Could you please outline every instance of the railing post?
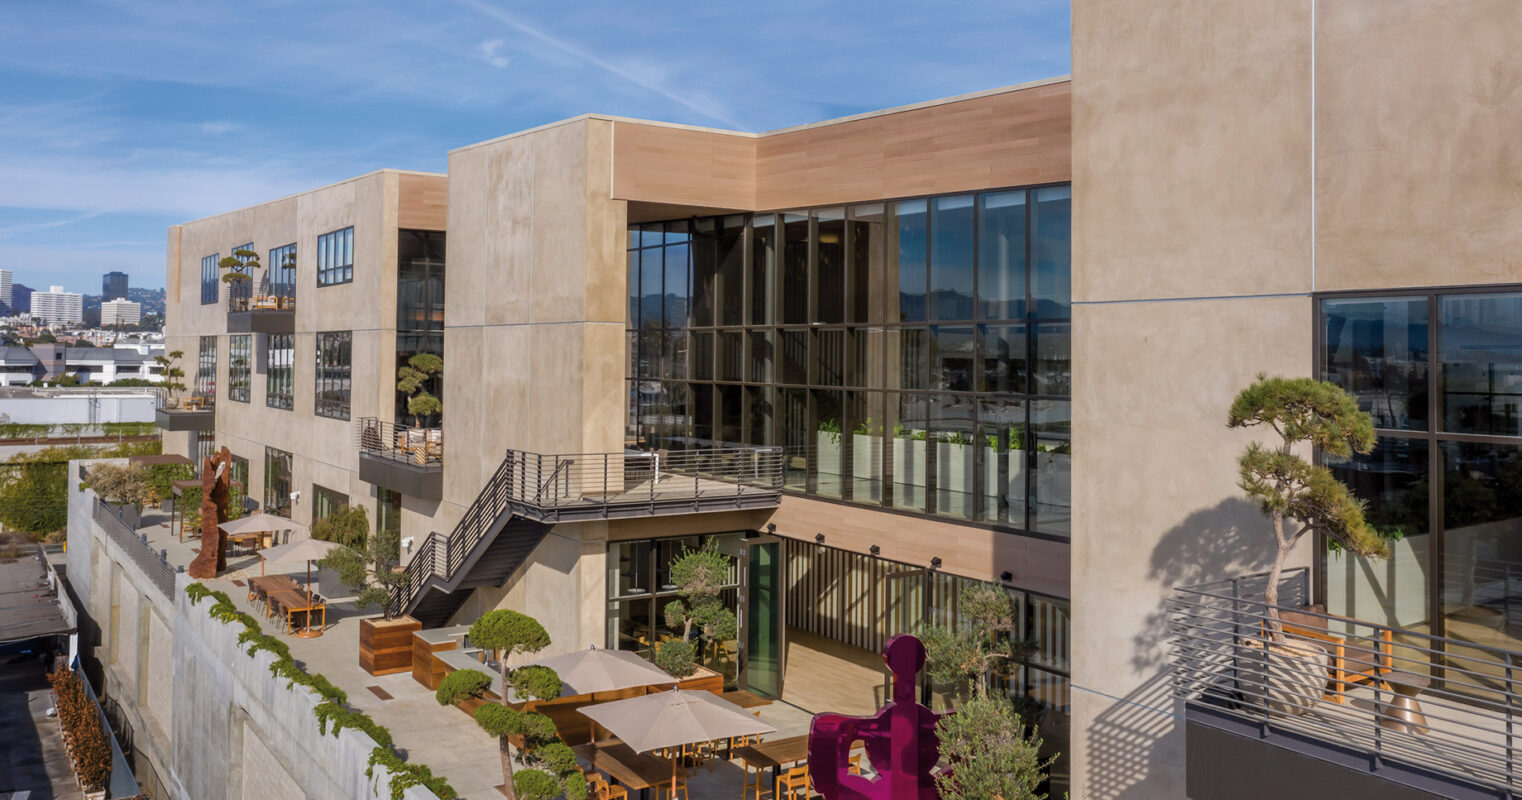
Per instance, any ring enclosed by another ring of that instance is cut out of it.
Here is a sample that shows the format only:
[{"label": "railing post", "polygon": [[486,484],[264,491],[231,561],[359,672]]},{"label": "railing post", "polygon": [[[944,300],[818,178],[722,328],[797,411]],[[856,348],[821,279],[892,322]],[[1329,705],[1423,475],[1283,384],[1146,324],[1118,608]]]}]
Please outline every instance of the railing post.
[{"label": "railing post", "polygon": [[1506,679],[1505,695],[1506,699],[1506,716],[1505,725],[1506,775],[1508,796],[1516,790],[1515,770],[1514,719],[1516,711],[1515,700],[1515,685],[1514,680],[1515,658],[1511,653],[1505,653],[1506,665],[1505,669]]}]

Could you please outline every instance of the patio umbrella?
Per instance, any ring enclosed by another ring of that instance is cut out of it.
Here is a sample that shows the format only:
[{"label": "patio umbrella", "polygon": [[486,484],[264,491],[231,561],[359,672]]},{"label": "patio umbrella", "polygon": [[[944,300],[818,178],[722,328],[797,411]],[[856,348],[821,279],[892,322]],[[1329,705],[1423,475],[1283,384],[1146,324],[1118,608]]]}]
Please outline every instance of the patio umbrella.
[{"label": "patio umbrella", "polygon": [[310,527],[285,517],[267,513],[261,511],[248,516],[222,523],[218,527],[225,532],[231,534],[254,533],[285,531],[308,532]]},{"label": "patio umbrella", "polygon": [[[708,691],[673,690],[584,707],[578,711],[600,724],[636,752],[747,735],[772,733],[777,730],[744,709]],[[672,790],[676,789],[676,760],[672,759]]]},{"label": "patio umbrella", "polygon": [[[325,558],[331,550],[341,546],[335,543],[308,538],[296,542],[271,548],[260,552],[262,575],[265,567],[271,564],[293,563],[305,561],[307,572],[306,588],[308,607],[311,603],[311,562]],[[303,631],[294,635],[305,638],[321,635],[320,631],[314,635],[310,629],[310,610],[307,611],[307,625]]]},{"label": "patio umbrella", "polygon": [[588,694],[661,684],[674,684],[679,680],[632,652],[617,650],[599,649],[594,646],[584,650],[579,650],[530,662],[530,664],[552,668],[575,694]]}]

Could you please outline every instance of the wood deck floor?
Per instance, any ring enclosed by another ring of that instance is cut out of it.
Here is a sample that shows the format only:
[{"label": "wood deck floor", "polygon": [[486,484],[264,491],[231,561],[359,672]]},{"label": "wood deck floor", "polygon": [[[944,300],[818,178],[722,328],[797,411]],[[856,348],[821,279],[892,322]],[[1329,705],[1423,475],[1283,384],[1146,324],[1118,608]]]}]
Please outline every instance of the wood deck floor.
[{"label": "wood deck floor", "polygon": [[885,684],[888,674],[880,654],[851,646],[795,628],[789,628],[787,632],[786,670],[783,700],[811,712],[831,712],[853,715],[867,715],[875,713],[884,700]]}]

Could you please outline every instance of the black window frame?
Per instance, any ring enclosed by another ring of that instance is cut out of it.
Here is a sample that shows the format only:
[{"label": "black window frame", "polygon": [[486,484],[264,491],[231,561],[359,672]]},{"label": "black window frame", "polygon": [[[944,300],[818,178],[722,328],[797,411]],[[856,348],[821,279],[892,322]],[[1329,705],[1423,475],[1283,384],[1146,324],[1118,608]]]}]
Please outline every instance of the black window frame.
[{"label": "black window frame", "polygon": [[343,420],[351,419],[352,383],[352,331],[328,331],[315,333],[314,415]]},{"label": "black window frame", "polygon": [[253,334],[235,334],[229,336],[229,364],[228,397],[231,401],[249,403],[251,396],[252,363],[253,355]]},{"label": "black window frame", "polygon": [[294,410],[295,335],[291,333],[269,334],[266,343],[266,407],[284,410]]},{"label": "black window frame", "polygon": [[350,225],[317,236],[316,283],[318,287],[334,286],[353,283],[353,260],[354,226]]},{"label": "black window frame", "polygon": [[219,296],[219,270],[218,263],[220,259],[218,252],[201,258],[201,296],[200,300],[202,305],[214,304],[218,302]]}]

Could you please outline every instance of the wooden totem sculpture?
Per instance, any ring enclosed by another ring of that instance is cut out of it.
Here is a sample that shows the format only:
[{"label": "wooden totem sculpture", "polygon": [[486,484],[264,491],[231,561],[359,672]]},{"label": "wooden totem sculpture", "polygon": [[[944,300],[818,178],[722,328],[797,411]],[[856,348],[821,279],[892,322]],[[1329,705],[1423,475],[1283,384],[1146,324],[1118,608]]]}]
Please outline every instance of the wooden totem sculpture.
[{"label": "wooden totem sculpture", "polygon": [[201,473],[201,550],[187,569],[191,577],[199,579],[213,578],[226,569],[225,536],[219,525],[227,521],[227,507],[230,495],[230,478],[231,458],[230,451],[225,446],[205,460]]}]

